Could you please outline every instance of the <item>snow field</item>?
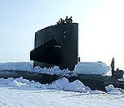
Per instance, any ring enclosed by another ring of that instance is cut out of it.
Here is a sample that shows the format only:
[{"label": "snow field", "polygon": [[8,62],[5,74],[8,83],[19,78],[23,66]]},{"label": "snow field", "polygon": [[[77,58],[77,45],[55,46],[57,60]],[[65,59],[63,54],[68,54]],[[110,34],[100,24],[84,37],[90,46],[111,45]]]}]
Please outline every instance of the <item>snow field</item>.
[{"label": "snow field", "polygon": [[[10,78],[6,79],[0,78],[0,107],[123,107],[124,103],[124,90],[119,88],[116,88],[112,85],[106,86],[105,88],[107,92],[104,92],[96,90],[92,90],[88,87],[78,80],[71,82],[66,78],[62,78],[53,82],[50,84],[40,84],[39,82],[31,81],[27,80],[22,77],[19,78]],[[5,64],[0,64],[0,70],[19,70],[32,72],[45,73],[53,75],[54,74],[63,75],[67,75],[71,73],[71,75],[76,75],[76,73],[83,73],[87,71],[88,74],[89,70],[86,69],[92,68],[89,73],[93,74],[95,70],[93,69],[104,71],[105,69],[109,70],[107,66],[103,64],[101,68],[101,64],[98,68],[96,65],[96,68],[91,64],[85,67],[85,70],[81,71],[82,69],[83,66],[79,67],[78,71],[73,73],[67,69],[65,70],[60,70],[59,67],[55,66],[52,68],[48,68],[50,69],[44,68],[36,67],[33,69],[30,63],[23,63],[19,64],[15,63],[9,63]],[[97,74],[105,74],[105,72],[97,72]]]},{"label": "snow field", "polygon": [[100,91],[96,90],[92,90],[88,87],[78,80],[77,80],[73,82],[69,82],[68,79],[64,78],[62,78],[53,82],[50,84],[41,84],[38,82],[32,81],[26,80],[28,79],[23,79],[23,77],[19,77],[21,78],[10,78],[6,79],[0,78],[0,107],[111,107],[109,106],[116,107],[122,107],[124,104],[124,90],[117,88],[115,88],[111,85],[105,87],[107,91],[107,93]]},{"label": "snow field", "polygon": [[121,95],[112,95],[104,93],[105,94],[86,94],[77,92],[61,91],[53,90],[49,90],[31,89],[25,89],[19,88],[19,89],[15,87],[0,87],[0,107],[123,107],[124,103],[124,97],[121,93]]}]

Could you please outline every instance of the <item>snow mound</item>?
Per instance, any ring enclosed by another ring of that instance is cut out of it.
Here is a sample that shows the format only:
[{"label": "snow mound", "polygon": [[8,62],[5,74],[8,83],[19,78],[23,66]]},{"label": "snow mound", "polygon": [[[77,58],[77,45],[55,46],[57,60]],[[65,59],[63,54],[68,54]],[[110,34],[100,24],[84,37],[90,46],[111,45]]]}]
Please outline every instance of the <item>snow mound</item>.
[{"label": "snow mound", "polygon": [[0,63],[0,70],[14,70],[27,71],[32,71],[33,65],[31,62],[10,62],[6,63]]},{"label": "snow mound", "polygon": [[63,78],[53,82],[52,83],[51,85],[57,88],[54,89],[56,89],[68,91],[73,91],[80,92],[84,92],[91,91],[91,89],[83,84],[81,81],[77,80],[76,80],[72,82],[68,82],[70,81],[66,78],[64,76]]},{"label": "snow mound", "polygon": [[116,88],[111,84],[105,87],[105,88],[108,94],[116,95],[120,94],[124,94],[124,89],[118,88]]},{"label": "snow mound", "polygon": [[111,67],[107,66],[108,65],[102,62],[80,62],[76,65],[75,66],[75,72],[81,74],[93,74],[106,75],[109,71],[110,73],[110,68]]},{"label": "snow mound", "polygon": [[[81,81],[77,80],[73,81],[74,82],[69,82],[69,80],[68,79],[64,77],[55,81],[50,84],[41,84],[38,82],[32,81],[26,80],[28,79],[23,79],[23,77],[19,77],[21,78],[10,78],[6,79],[0,78],[0,87],[6,86],[7,87],[11,87],[21,89],[42,89],[40,90],[45,89],[45,90],[48,89],[52,89],[59,90],[68,91],[79,92],[87,94],[105,94],[105,92],[97,90],[92,90],[87,86],[84,85]],[[123,94],[124,94],[124,89],[118,88],[116,88],[111,84],[105,87],[105,88],[108,94],[114,95]]]},{"label": "snow mound", "polygon": [[60,70],[58,66],[56,66],[49,68],[45,68],[47,67],[42,68],[39,66],[37,66],[33,68],[33,63],[31,62],[10,62],[8,63],[0,63],[0,70],[10,70],[23,71],[34,72],[46,74],[54,75],[75,76],[78,74],[93,74],[104,75],[109,72],[110,72],[110,67],[105,64],[106,63],[100,62],[79,62],[76,66],[75,64],[75,68],[74,71],[71,71],[67,69]]},{"label": "snow mound", "polygon": [[67,78],[63,77],[62,79],[57,80],[51,83],[53,84],[50,85],[53,85],[57,88],[55,89],[65,90],[69,83],[69,80]]},{"label": "snow mound", "polygon": [[83,83],[78,80],[71,82],[70,83],[68,79],[64,77],[51,83],[52,84],[41,84],[38,82],[32,81],[26,80],[28,79],[23,79],[23,77],[19,77],[21,78],[14,78],[16,79],[12,78],[5,79],[1,78],[0,81],[0,87],[4,86],[15,87],[13,88],[28,89],[53,89],[57,90],[70,91],[79,92],[88,93],[92,93],[96,94],[97,93],[93,91],[88,87],[83,84]]},{"label": "snow mound", "polygon": [[118,81],[123,82],[124,82],[124,78],[119,78]]},{"label": "snow mound", "polygon": [[35,68],[34,66],[33,72],[41,73],[44,74],[57,75],[65,75],[71,73],[71,71],[67,69],[60,70],[59,67],[60,66],[56,66],[49,68],[45,68],[47,67],[41,68],[40,66],[36,66]]}]

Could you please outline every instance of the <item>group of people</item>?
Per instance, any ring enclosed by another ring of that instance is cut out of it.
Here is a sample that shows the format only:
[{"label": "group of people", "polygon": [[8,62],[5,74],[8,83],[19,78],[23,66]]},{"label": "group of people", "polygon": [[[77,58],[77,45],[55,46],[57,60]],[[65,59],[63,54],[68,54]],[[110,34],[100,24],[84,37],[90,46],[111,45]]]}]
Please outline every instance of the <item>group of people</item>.
[{"label": "group of people", "polygon": [[64,21],[61,17],[60,20],[56,23],[58,24],[71,23],[72,23],[72,15],[69,19],[67,15],[65,20]]}]

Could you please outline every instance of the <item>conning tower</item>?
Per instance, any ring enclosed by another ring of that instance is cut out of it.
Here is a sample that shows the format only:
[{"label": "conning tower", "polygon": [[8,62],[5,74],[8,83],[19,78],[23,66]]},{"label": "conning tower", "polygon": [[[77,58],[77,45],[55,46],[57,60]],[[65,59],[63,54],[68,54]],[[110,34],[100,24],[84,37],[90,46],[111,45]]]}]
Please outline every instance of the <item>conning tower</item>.
[{"label": "conning tower", "polygon": [[64,69],[68,68],[70,70],[74,70],[74,68],[78,61],[78,23],[72,23],[72,17],[68,18],[67,16],[65,20],[64,20],[60,18],[59,23],[58,21],[56,25],[46,27],[46,28],[40,30],[35,33],[35,37],[34,50],[33,49],[30,53],[30,59],[33,60],[34,60],[34,66],[49,67],[55,66],[56,65],[60,67],[60,69]]}]

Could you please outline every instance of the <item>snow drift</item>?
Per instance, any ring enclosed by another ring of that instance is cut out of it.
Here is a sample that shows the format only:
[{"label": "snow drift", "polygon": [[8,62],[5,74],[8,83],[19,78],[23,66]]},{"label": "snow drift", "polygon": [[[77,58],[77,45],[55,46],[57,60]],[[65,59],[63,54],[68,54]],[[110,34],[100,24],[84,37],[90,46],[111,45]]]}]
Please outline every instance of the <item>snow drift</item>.
[{"label": "snow drift", "polygon": [[33,64],[30,62],[8,62],[6,63],[0,63],[0,70],[14,70],[27,71],[32,71],[33,67]]},{"label": "snow drift", "polygon": [[75,66],[75,72],[81,74],[93,74],[106,75],[109,71],[110,73],[110,68],[111,67],[107,66],[108,65],[102,62],[80,62],[76,65]]},{"label": "snow drift", "polygon": [[75,64],[75,68],[74,71],[71,71],[67,69],[60,70],[58,66],[56,66],[49,68],[45,68],[47,67],[42,68],[38,66],[37,65],[34,69],[33,66],[34,65],[30,62],[18,62],[12,63],[14,62],[11,62],[7,63],[0,63],[0,70],[10,70],[23,71],[34,72],[53,75],[55,74],[58,75],[62,75],[71,73],[73,76],[73,74],[75,75],[76,73],[81,74],[94,74],[105,75],[110,71],[110,67],[105,64],[106,63],[100,62],[79,62],[76,66]]},{"label": "snow drift", "polygon": [[120,94],[124,94],[124,89],[118,88],[116,88],[111,84],[105,87],[105,88],[108,94],[114,94],[112,95]]},{"label": "snow drift", "polygon": [[[41,84],[38,82],[32,81],[26,80],[28,79],[23,79],[23,77],[19,77],[21,78],[10,78],[6,79],[0,78],[0,87],[6,86],[7,87],[12,87],[20,89],[37,89],[44,90],[44,89],[46,90],[47,89],[68,91],[79,92],[89,94],[105,94],[105,92],[96,90],[92,90],[87,86],[84,85],[81,81],[77,80],[73,81],[74,82],[69,82],[69,80],[68,79],[64,77],[51,83],[52,84]],[[119,94],[124,94],[124,89],[118,88],[116,88],[111,84],[105,87],[105,88],[108,94],[116,95]]]},{"label": "snow drift", "polygon": [[23,77],[19,77],[21,78],[15,78],[17,79],[11,78],[5,79],[1,78],[0,81],[0,87],[6,86],[11,87],[13,87],[21,89],[49,89],[68,91],[78,92],[87,93],[95,93],[93,94],[100,93],[105,93],[101,91],[94,91],[90,89],[90,88],[86,86],[81,82],[78,80],[72,82],[68,82],[70,81],[66,78],[62,78],[53,82],[50,84],[41,84],[38,82],[32,81],[26,80],[28,79],[23,79]]}]

